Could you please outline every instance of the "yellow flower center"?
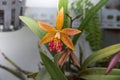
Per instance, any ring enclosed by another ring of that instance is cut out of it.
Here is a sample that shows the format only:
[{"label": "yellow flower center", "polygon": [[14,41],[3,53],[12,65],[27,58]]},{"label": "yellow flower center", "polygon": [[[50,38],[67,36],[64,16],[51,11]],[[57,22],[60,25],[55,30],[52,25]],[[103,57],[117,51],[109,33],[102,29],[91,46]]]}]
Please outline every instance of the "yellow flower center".
[{"label": "yellow flower center", "polygon": [[57,31],[55,35],[55,37],[56,39],[60,39],[60,31]]}]

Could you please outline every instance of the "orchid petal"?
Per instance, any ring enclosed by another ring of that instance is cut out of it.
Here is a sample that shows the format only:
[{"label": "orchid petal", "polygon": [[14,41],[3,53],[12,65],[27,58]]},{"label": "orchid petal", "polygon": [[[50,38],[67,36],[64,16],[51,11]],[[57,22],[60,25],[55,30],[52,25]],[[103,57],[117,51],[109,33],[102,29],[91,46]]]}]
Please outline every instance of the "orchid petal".
[{"label": "orchid petal", "polygon": [[69,56],[70,54],[70,52],[64,51],[62,54],[62,55],[57,62],[58,65],[62,67],[65,62]]},{"label": "orchid petal", "polygon": [[77,65],[80,69],[80,64],[78,59],[77,58],[74,53],[70,53],[72,54],[70,55],[75,65]]},{"label": "orchid petal", "polygon": [[62,29],[61,33],[62,32],[68,35],[75,35],[81,32],[80,30],[69,28],[66,28]]},{"label": "orchid petal", "polygon": [[120,53],[119,53],[114,56],[113,57],[108,66],[105,73],[106,75],[109,74],[109,73],[117,64],[120,58]]},{"label": "orchid petal", "polygon": [[61,39],[66,46],[73,50],[74,50],[74,47],[72,41],[69,37],[68,35],[61,33]]},{"label": "orchid petal", "polygon": [[56,18],[56,28],[59,30],[61,30],[63,26],[64,20],[64,13],[63,6],[58,13],[58,14]]},{"label": "orchid petal", "polygon": [[48,33],[41,39],[39,43],[42,44],[48,43],[48,42],[52,41],[55,35],[54,31],[53,33]]},{"label": "orchid petal", "polygon": [[56,29],[52,26],[43,22],[41,22],[39,21],[38,23],[40,27],[44,30],[48,32],[56,31]]}]

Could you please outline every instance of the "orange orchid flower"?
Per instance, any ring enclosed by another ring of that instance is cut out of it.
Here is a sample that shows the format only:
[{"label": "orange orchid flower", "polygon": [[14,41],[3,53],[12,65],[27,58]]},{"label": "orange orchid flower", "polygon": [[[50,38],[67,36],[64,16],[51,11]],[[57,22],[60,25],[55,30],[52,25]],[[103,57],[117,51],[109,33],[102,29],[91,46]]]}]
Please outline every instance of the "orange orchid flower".
[{"label": "orange orchid flower", "polygon": [[49,49],[50,51],[54,51],[61,52],[62,50],[62,44],[63,46],[62,42],[68,47],[73,50],[74,50],[74,47],[72,41],[69,36],[71,36],[79,33],[82,32],[76,29],[68,28],[66,28],[62,29],[64,22],[64,11],[62,7],[58,13],[58,14],[56,18],[56,27],[54,27],[48,24],[44,23],[40,21],[38,23],[41,28],[47,32],[48,32],[40,41],[39,43],[42,44],[48,43],[49,41],[48,47],[49,45]]}]

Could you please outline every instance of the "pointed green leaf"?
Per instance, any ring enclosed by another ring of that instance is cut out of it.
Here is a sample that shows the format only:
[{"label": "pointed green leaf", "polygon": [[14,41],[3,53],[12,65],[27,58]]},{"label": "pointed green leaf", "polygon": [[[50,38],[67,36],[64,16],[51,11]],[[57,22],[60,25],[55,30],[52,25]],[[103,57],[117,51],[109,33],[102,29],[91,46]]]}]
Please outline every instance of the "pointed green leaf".
[{"label": "pointed green leaf", "polygon": [[56,54],[54,57],[54,61],[57,62],[61,56],[61,54]]},{"label": "pointed green leaf", "polygon": [[45,67],[46,67],[46,68],[53,80],[67,80],[65,76],[57,65],[53,62],[51,62],[53,61],[49,59],[46,55],[41,52],[40,51],[40,55]]},{"label": "pointed green leaf", "polygon": [[96,51],[102,48],[102,29],[101,29],[98,16],[99,16],[97,12],[95,13],[94,13],[93,17],[91,19],[88,24],[89,25],[85,25],[90,27],[85,28],[86,35],[87,33],[86,39],[89,43],[91,47],[92,51]]},{"label": "pointed green leaf", "polygon": [[80,78],[82,78],[86,80],[120,80],[120,75],[119,77],[120,73],[120,69],[113,69],[110,73],[109,75],[105,75],[105,72],[106,68],[86,68],[88,69],[84,70],[80,73]]},{"label": "pointed green leaf", "polygon": [[[85,19],[83,19],[78,29],[82,31],[86,28],[90,26],[87,26],[89,22],[92,18],[92,17],[94,14],[95,13],[102,8],[102,6],[106,4],[108,1],[109,0],[100,0],[95,6],[90,9],[86,15]],[[81,34],[74,36],[73,41],[73,42],[75,45],[78,39]]]},{"label": "pointed green leaf", "polygon": [[47,69],[42,68],[38,73],[35,79],[38,80],[51,80],[51,78],[49,74],[46,70]]},{"label": "pointed green leaf", "polygon": [[120,80],[120,76],[118,75],[88,75],[80,77],[84,79],[87,80]]},{"label": "pointed green leaf", "polygon": [[21,19],[19,20],[22,20],[34,33],[40,38],[42,38],[46,32],[40,28],[36,21],[31,18],[23,16],[18,17]]},{"label": "pointed green leaf", "polygon": [[67,13],[68,9],[68,0],[59,0],[58,7],[60,11],[61,6],[62,7],[64,8],[64,13]]},{"label": "pointed green leaf", "polygon": [[88,57],[84,62],[85,63],[83,63],[81,68],[84,69],[86,69],[89,64],[90,66],[90,64],[100,60],[104,58],[112,55],[119,51],[120,51],[120,44],[116,44],[111,46],[110,46],[95,52]]},{"label": "pointed green leaf", "polygon": [[[88,68],[84,70],[83,69],[80,73],[80,76],[89,75],[104,75],[106,70],[106,68],[96,67],[94,68]],[[111,75],[120,75],[120,69],[114,69],[108,74]]]}]

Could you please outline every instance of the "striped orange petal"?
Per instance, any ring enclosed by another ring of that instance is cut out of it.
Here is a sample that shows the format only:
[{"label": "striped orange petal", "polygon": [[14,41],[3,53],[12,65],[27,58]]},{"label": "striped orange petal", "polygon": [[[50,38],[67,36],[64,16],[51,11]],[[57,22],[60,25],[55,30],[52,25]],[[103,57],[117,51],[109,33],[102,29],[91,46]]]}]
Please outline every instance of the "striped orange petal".
[{"label": "striped orange petal", "polygon": [[69,28],[66,28],[62,29],[61,33],[62,32],[68,35],[75,35],[81,32],[80,30]]},{"label": "striped orange petal", "polygon": [[49,42],[52,41],[55,35],[55,31],[54,33],[47,33],[39,42],[39,44],[44,44]]},{"label": "striped orange petal", "polygon": [[64,20],[64,13],[63,6],[58,13],[58,14],[56,18],[56,28],[59,30],[61,30],[63,26]]},{"label": "striped orange petal", "polygon": [[43,22],[40,22],[39,20],[38,24],[41,28],[47,32],[56,31],[56,29],[52,26]]},{"label": "striped orange petal", "polygon": [[80,65],[79,61],[75,55],[74,53],[70,53],[72,54],[70,55],[75,65],[78,65],[76,66],[80,67]]},{"label": "striped orange petal", "polygon": [[73,50],[74,50],[74,47],[72,41],[69,37],[68,35],[61,33],[61,39],[66,46]]},{"label": "striped orange petal", "polygon": [[65,62],[69,56],[70,54],[70,52],[64,51],[61,56],[57,62],[58,65],[62,67]]}]

